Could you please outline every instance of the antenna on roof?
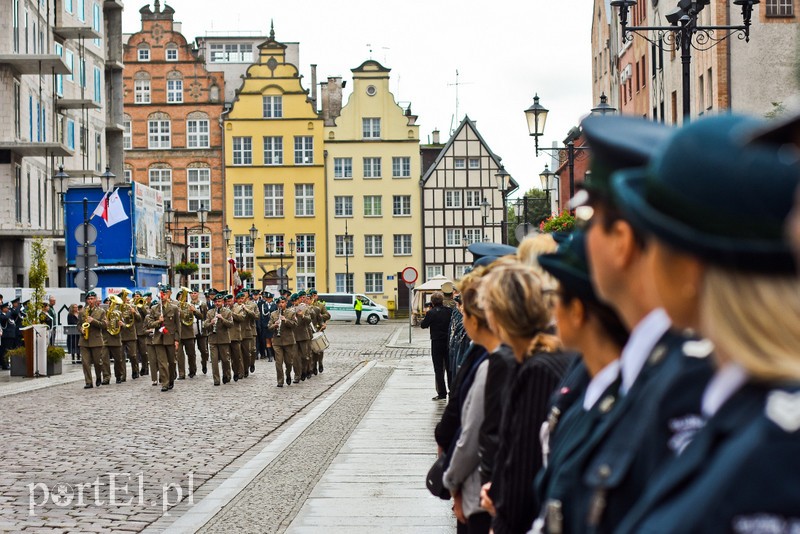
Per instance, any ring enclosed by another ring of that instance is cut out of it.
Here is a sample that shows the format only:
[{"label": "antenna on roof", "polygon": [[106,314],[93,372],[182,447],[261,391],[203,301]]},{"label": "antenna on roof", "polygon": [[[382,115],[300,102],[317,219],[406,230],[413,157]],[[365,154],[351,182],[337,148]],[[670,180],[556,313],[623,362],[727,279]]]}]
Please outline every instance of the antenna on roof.
[{"label": "antenna on roof", "polygon": [[[459,82],[459,72],[456,68],[456,74],[455,83],[449,83],[448,86],[455,86],[456,90],[455,95],[455,116],[457,116],[460,122],[459,107],[460,102],[459,99],[459,85],[465,85],[473,83],[471,82]],[[454,132],[452,126],[452,119],[451,122],[451,127],[450,134],[452,135]]]}]

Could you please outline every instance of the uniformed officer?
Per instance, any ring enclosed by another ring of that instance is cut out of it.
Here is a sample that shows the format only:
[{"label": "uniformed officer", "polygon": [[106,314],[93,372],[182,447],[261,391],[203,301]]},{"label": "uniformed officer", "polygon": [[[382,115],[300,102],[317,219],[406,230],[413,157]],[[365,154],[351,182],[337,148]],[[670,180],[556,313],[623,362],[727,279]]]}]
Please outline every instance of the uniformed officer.
[{"label": "uniformed officer", "polygon": [[97,296],[93,290],[86,293],[86,301],[84,312],[80,319],[81,336],[79,340],[79,344],[85,381],[85,389],[93,388],[92,379],[92,366],[94,366],[96,380],[95,384],[99,386],[103,383],[108,384],[110,380],[108,374],[103,378],[102,362],[105,349],[103,332],[106,328],[105,311],[98,305]]},{"label": "uniformed officer", "polygon": [[130,361],[132,379],[137,379],[139,375],[138,341],[136,324],[142,322],[141,316],[136,309],[131,304],[129,300],[130,291],[124,288],[119,295],[123,303],[120,310],[123,324],[121,328],[120,335],[122,346],[122,354],[124,358]]},{"label": "uniformed officer", "polygon": [[151,295],[149,292],[141,293],[137,291],[134,295],[140,296],[142,300],[135,307],[141,320],[137,320],[135,324],[137,336],[137,349],[140,365],[140,376],[146,376],[149,372],[154,382],[156,381],[154,369],[150,364],[151,352],[148,348],[151,347],[150,341],[152,332],[149,332],[145,326],[144,321],[150,309]]},{"label": "uniformed officer", "polygon": [[243,366],[244,372],[243,376],[247,377],[249,373],[253,373],[255,369],[256,352],[255,347],[257,308],[255,303],[250,297],[248,289],[243,289],[240,303],[243,308],[245,319],[242,323],[242,350]]},{"label": "uniformed officer", "polygon": [[104,367],[107,367],[107,371],[110,375],[110,360],[113,359],[114,363],[114,374],[116,379],[116,383],[119,384],[126,381],[126,362],[123,350],[121,335],[123,325],[120,300],[115,294],[112,300],[109,296],[109,301],[113,300],[114,311],[110,311],[110,307],[106,309],[106,320],[107,326],[103,333],[104,341],[106,348],[106,355],[104,358]]},{"label": "uniformed officer", "polygon": [[[330,320],[331,316],[327,309],[325,302],[320,300],[319,299],[317,290],[311,290],[311,305],[317,310],[316,321],[314,325],[317,331],[324,331],[327,327],[327,322]],[[312,350],[312,372],[315,376],[318,372],[322,373],[324,369],[323,363],[324,355],[324,351],[317,352]]]},{"label": "uniformed officer", "polygon": [[9,349],[22,346],[22,342],[23,334],[21,329],[23,325],[23,322],[26,317],[24,306],[21,306],[19,296],[10,301],[11,303],[11,308],[9,311],[9,315],[15,325],[14,329],[15,339]]},{"label": "uniformed officer", "polygon": [[293,330],[297,347],[294,366],[294,383],[298,383],[307,379],[310,368],[311,351],[310,353],[310,341],[312,336],[311,329],[311,319],[307,313],[308,309],[307,305],[303,301],[306,292],[302,291],[301,293],[296,293],[291,296],[290,301],[291,306],[294,311],[297,324]]},{"label": "uniformed officer", "polygon": [[[178,379],[182,380],[186,378],[186,363],[188,359],[188,377],[193,378],[196,374],[197,369],[196,365],[195,332],[194,328],[196,317],[195,315],[196,309],[190,300],[189,294],[179,298],[185,298],[185,303],[179,303],[181,327],[180,343],[176,353],[176,357],[178,365]],[[183,289],[181,293],[191,293]]]},{"label": "uniformed officer", "polygon": [[275,301],[274,294],[270,292],[264,292],[264,299],[260,306],[261,307],[262,323],[262,332],[265,356],[269,362],[274,361],[275,352],[273,346],[274,331],[269,326],[269,320],[271,313],[277,310],[277,304]]},{"label": "uniformed officer", "polygon": [[165,392],[174,387],[174,382],[177,377],[176,362],[176,352],[179,345],[181,330],[180,312],[178,307],[171,299],[171,288],[168,284],[161,287],[159,304],[152,307],[146,321],[146,326],[154,330],[152,341],[157,361],[161,391]]},{"label": "uniformed officer", "polygon": [[231,310],[224,306],[224,297],[223,293],[216,293],[214,301],[214,305],[207,313],[204,326],[208,334],[211,358],[212,374],[214,386],[220,386],[220,360],[222,367],[222,383],[228,383],[231,379],[230,344],[229,330],[233,329],[234,323]]},{"label": "uniformed officer", "polygon": [[204,321],[208,313],[209,307],[206,301],[200,299],[199,292],[194,288],[191,294],[191,303],[194,308],[194,315],[195,319],[193,327],[197,345],[199,349],[201,357],[201,363],[203,375],[207,373],[207,364],[209,357],[209,349],[206,329],[204,327]]},{"label": "uniformed officer", "polygon": [[278,387],[283,387],[284,379],[287,386],[292,384],[292,368],[296,359],[297,347],[294,335],[294,329],[297,323],[293,309],[287,309],[287,300],[281,296],[277,301],[277,309],[270,316],[269,328],[274,332],[273,345],[275,352],[275,363]]},{"label": "uniformed officer", "polygon": [[234,321],[234,326],[229,330],[230,342],[231,362],[233,374],[233,380],[236,381],[243,377],[244,372],[242,350],[241,346],[242,334],[242,324],[245,320],[245,313],[242,305],[236,302],[232,293],[226,296],[226,304],[231,310]]}]

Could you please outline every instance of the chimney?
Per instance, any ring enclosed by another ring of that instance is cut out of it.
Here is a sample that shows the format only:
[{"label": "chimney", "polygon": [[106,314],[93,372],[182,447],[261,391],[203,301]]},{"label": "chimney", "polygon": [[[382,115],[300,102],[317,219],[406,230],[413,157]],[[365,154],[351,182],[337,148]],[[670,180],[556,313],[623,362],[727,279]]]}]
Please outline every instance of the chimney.
[{"label": "chimney", "polygon": [[433,140],[433,144],[437,144],[436,145],[440,144],[440,132],[438,129],[434,129],[432,133]]},{"label": "chimney", "polygon": [[317,110],[317,64],[311,64],[311,99],[313,103],[315,112]]}]

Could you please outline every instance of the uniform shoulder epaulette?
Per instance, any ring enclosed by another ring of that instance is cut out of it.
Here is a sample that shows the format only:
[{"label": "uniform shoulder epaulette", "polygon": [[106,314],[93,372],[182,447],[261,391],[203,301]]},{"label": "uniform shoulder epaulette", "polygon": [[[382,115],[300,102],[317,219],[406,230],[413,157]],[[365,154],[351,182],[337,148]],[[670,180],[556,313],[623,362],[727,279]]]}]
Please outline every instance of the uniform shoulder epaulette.
[{"label": "uniform shoulder epaulette", "polygon": [[793,392],[789,392],[782,390],[774,390],[768,394],[765,412],[767,417],[786,432],[791,433],[796,432],[800,427],[800,391]]},{"label": "uniform shoulder epaulette", "polygon": [[707,339],[703,338],[704,339],[690,340],[685,341],[682,346],[682,351],[686,356],[696,358],[705,358],[711,355],[714,350],[713,342]]}]

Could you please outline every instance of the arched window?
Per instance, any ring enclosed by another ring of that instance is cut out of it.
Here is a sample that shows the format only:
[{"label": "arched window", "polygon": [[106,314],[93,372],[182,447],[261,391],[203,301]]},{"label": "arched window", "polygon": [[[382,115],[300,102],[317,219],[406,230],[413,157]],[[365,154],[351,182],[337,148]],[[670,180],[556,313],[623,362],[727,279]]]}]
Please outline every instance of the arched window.
[{"label": "arched window", "polygon": [[183,103],[183,78],[180,72],[176,71],[172,71],[167,74],[167,103]]},{"label": "arched window", "polygon": [[219,87],[215,84],[214,84],[210,87],[209,92],[209,100],[212,102],[218,102],[220,97],[219,91],[220,93],[220,91]]},{"label": "arched window", "polygon": [[166,61],[175,62],[173,61],[178,61],[178,46],[174,43],[168,43],[165,48],[165,57]]},{"label": "arched window", "polygon": [[164,205],[164,209],[172,207],[172,170],[170,166],[164,163],[155,163],[149,167],[148,172],[149,186],[154,189],[161,191],[163,195]]},{"label": "arched window", "polygon": [[151,82],[149,73],[143,71],[139,71],[134,76],[134,82],[135,104],[149,104],[151,101]]},{"label": "arched window", "polygon": [[186,148],[209,148],[210,144],[210,123],[208,115],[203,112],[198,111],[187,114],[186,135]]},{"label": "arched window", "polygon": [[151,114],[148,118],[148,149],[167,149],[171,148],[171,122],[168,114],[161,112]]},{"label": "arched window", "polygon": [[141,43],[137,48],[138,52],[137,58],[139,62],[149,62],[151,58],[150,55],[150,49],[149,45],[145,43]]},{"label": "arched window", "polygon": [[123,118],[123,149],[128,150],[132,149],[132,120],[130,115],[124,113]]}]

